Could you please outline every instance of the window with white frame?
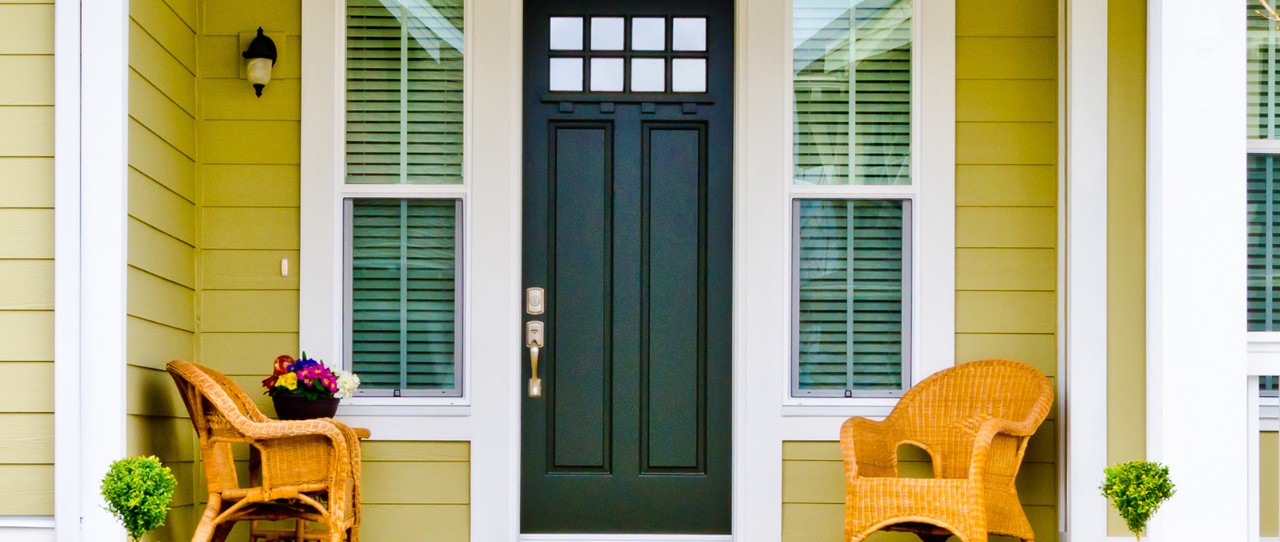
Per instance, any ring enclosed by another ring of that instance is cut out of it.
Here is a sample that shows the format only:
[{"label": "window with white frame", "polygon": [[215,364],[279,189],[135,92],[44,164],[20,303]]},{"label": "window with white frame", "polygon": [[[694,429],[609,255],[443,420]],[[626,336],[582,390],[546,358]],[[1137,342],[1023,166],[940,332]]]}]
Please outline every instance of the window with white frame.
[{"label": "window with white frame", "polygon": [[913,175],[913,0],[794,0],[792,15],[793,105],[791,207],[791,397],[894,396],[911,385],[912,333],[912,256],[915,234],[913,206],[921,193]]},{"label": "window with white frame", "polygon": [[[1248,85],[1247,160],[1248,213],[1248,327],[1252,342],[1276,342],[1279,338],[1274,333],[1280,330],[1280,102],[1280,31],[1275,23],[1254,13],[1262,6],[1248,0],[1247,60]],[[1277,377],[1262,377],[1263,391],[1275,395],[1277,388]]]},{"label": "window with white frame", "polygon": [[335,282],[341,290],[341,359],[363,380],[359,393],[365,396],[460,396],[462,392],[462,215],[465,192],[442,190],[442,186],[463,185],[463,0],[346,0],[344,18],[343,172],[334,179],[333,210],[341,239],[341,280]]}]

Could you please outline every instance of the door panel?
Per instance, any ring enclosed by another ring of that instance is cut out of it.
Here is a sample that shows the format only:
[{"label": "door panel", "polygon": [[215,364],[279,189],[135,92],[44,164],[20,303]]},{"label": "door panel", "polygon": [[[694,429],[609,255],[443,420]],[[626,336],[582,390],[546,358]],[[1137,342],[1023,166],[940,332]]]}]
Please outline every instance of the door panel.
[{"label": "door panel", "polygon": [[[541,397],[522,398],[522,533],[729,533],[730,520],[732,149],[733,10],[731,1],[638,0],[597,2],[547,0],[525,3],[524,234],[524,286],[547,288],[546,311],[525,318],[544,322],[546,341],[540,351]],[[596,26],[603,35],[623,28],[622,40],[603,39],[594,51]],[[633,67],[651,75],[665,72],[664,80],[635,81]],[[551,47],[551,25],[570,31]],[[582,91],[550,91],[552,71],[558,69],[559,87]],[[663,36],[634,34],[640,28],[662,28]],[[677,73],[677,66],[706,66],[703,80],[698,69]],[[525,354],[522,377],[531,378],[530,357]],[[593,80],[614,91],[592,93]],[[706,24],[703,39],[686,31]],[[623,72],[610,75],[601,71],[621,65]],[[707,92],[672,92],[677,87]]]}]

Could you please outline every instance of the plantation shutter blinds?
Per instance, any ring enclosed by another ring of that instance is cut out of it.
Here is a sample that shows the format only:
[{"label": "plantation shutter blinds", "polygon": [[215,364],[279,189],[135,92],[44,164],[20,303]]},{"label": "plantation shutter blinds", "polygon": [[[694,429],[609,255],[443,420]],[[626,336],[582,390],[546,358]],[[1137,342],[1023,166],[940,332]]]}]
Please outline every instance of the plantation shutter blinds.
[{"label": "plantation shutter blinds", "polygon": [[[1280,331],[1280,236],[1280,156],[1268,148],[1260,152],[1252,152],[1247,159],[1248,221],[1248,330],[1261,332]],[[1280,137],[1280,52],[1280,33],[1275,23],[1255,14],[1253,10],[1261,7],[1252,2],[1245,2],[1248,6],[1247,24],[1247,137],[1251,148],[1266,147]],[[1262,390],[1274,395],[1280,386],[1277,376],[1266,376],[1261,379]]]},{"label": "plantation shutter blinds", "polygon": [[401,199],[370,199],[349,199],[349,234],[351,358],[355,372],[362,378],[362,388],[400,390],[455,390],[458,365],[458,237],[456,228],[459,204],[457,200]]},{"label": "plantation shutter blinds", "polygon": [[463,0],[347,0],[346,159],[346,183],[351,184],[453,184],[462,183],[463,119]]},{"label": "plantation shutter blinds", "polygon": [[795,201],[794,266],[795,284],[794,337],[793,395],[844,395],[859,391],[898,391],[903,389],[907,337],[908,273],[910,203],[902,200],[826,200],[807,199]]},{"label": "plantation shutter blinds", "polygon": [[793,132],[794,179],[797,184],[836,185],[910,185],[912,7],[911,0],[795,0],[793,12],[793,55],[794,107]]}]

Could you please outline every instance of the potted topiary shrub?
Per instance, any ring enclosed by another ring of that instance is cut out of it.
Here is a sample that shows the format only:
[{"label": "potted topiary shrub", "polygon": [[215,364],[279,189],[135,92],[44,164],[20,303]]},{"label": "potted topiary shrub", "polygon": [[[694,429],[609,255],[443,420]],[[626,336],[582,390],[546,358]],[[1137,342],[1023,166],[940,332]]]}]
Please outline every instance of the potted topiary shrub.
[{"label": "potted topiary shrub", "polygon": [[1140,542],[1147,523],[1162,503],[1174,495],[1176,490],[1169,477],[1168,467],[1158,463],[1143,461],[1134,461],[1111,466],[1105,468],[1105,480],[1100,489],[1125,522],[1128,528]]},{"label": "potted topiary shrub", "polygon": [[101,494],[108,504],[107,508],[123,525],[132,541],[140,541],[142,536],[163,524],[177,483],[169,468],[164,466],[154,455],[121,459],[111,465],[101,484]]}]

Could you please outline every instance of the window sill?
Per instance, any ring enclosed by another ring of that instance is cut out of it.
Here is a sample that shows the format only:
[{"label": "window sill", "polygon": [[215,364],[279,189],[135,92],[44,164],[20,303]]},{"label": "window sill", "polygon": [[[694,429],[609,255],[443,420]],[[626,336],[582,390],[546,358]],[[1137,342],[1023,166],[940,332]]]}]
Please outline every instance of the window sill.
[{"label": "window sill", "polygon": [[358,399],[353,398],[342,402],[338,407],[338,416],[421,417],[465,417],[471,415],[471,406],[467,404],[452,404],[433,399],[427,400],[417,398],[401,399],[389,398],[380,398]]}]

